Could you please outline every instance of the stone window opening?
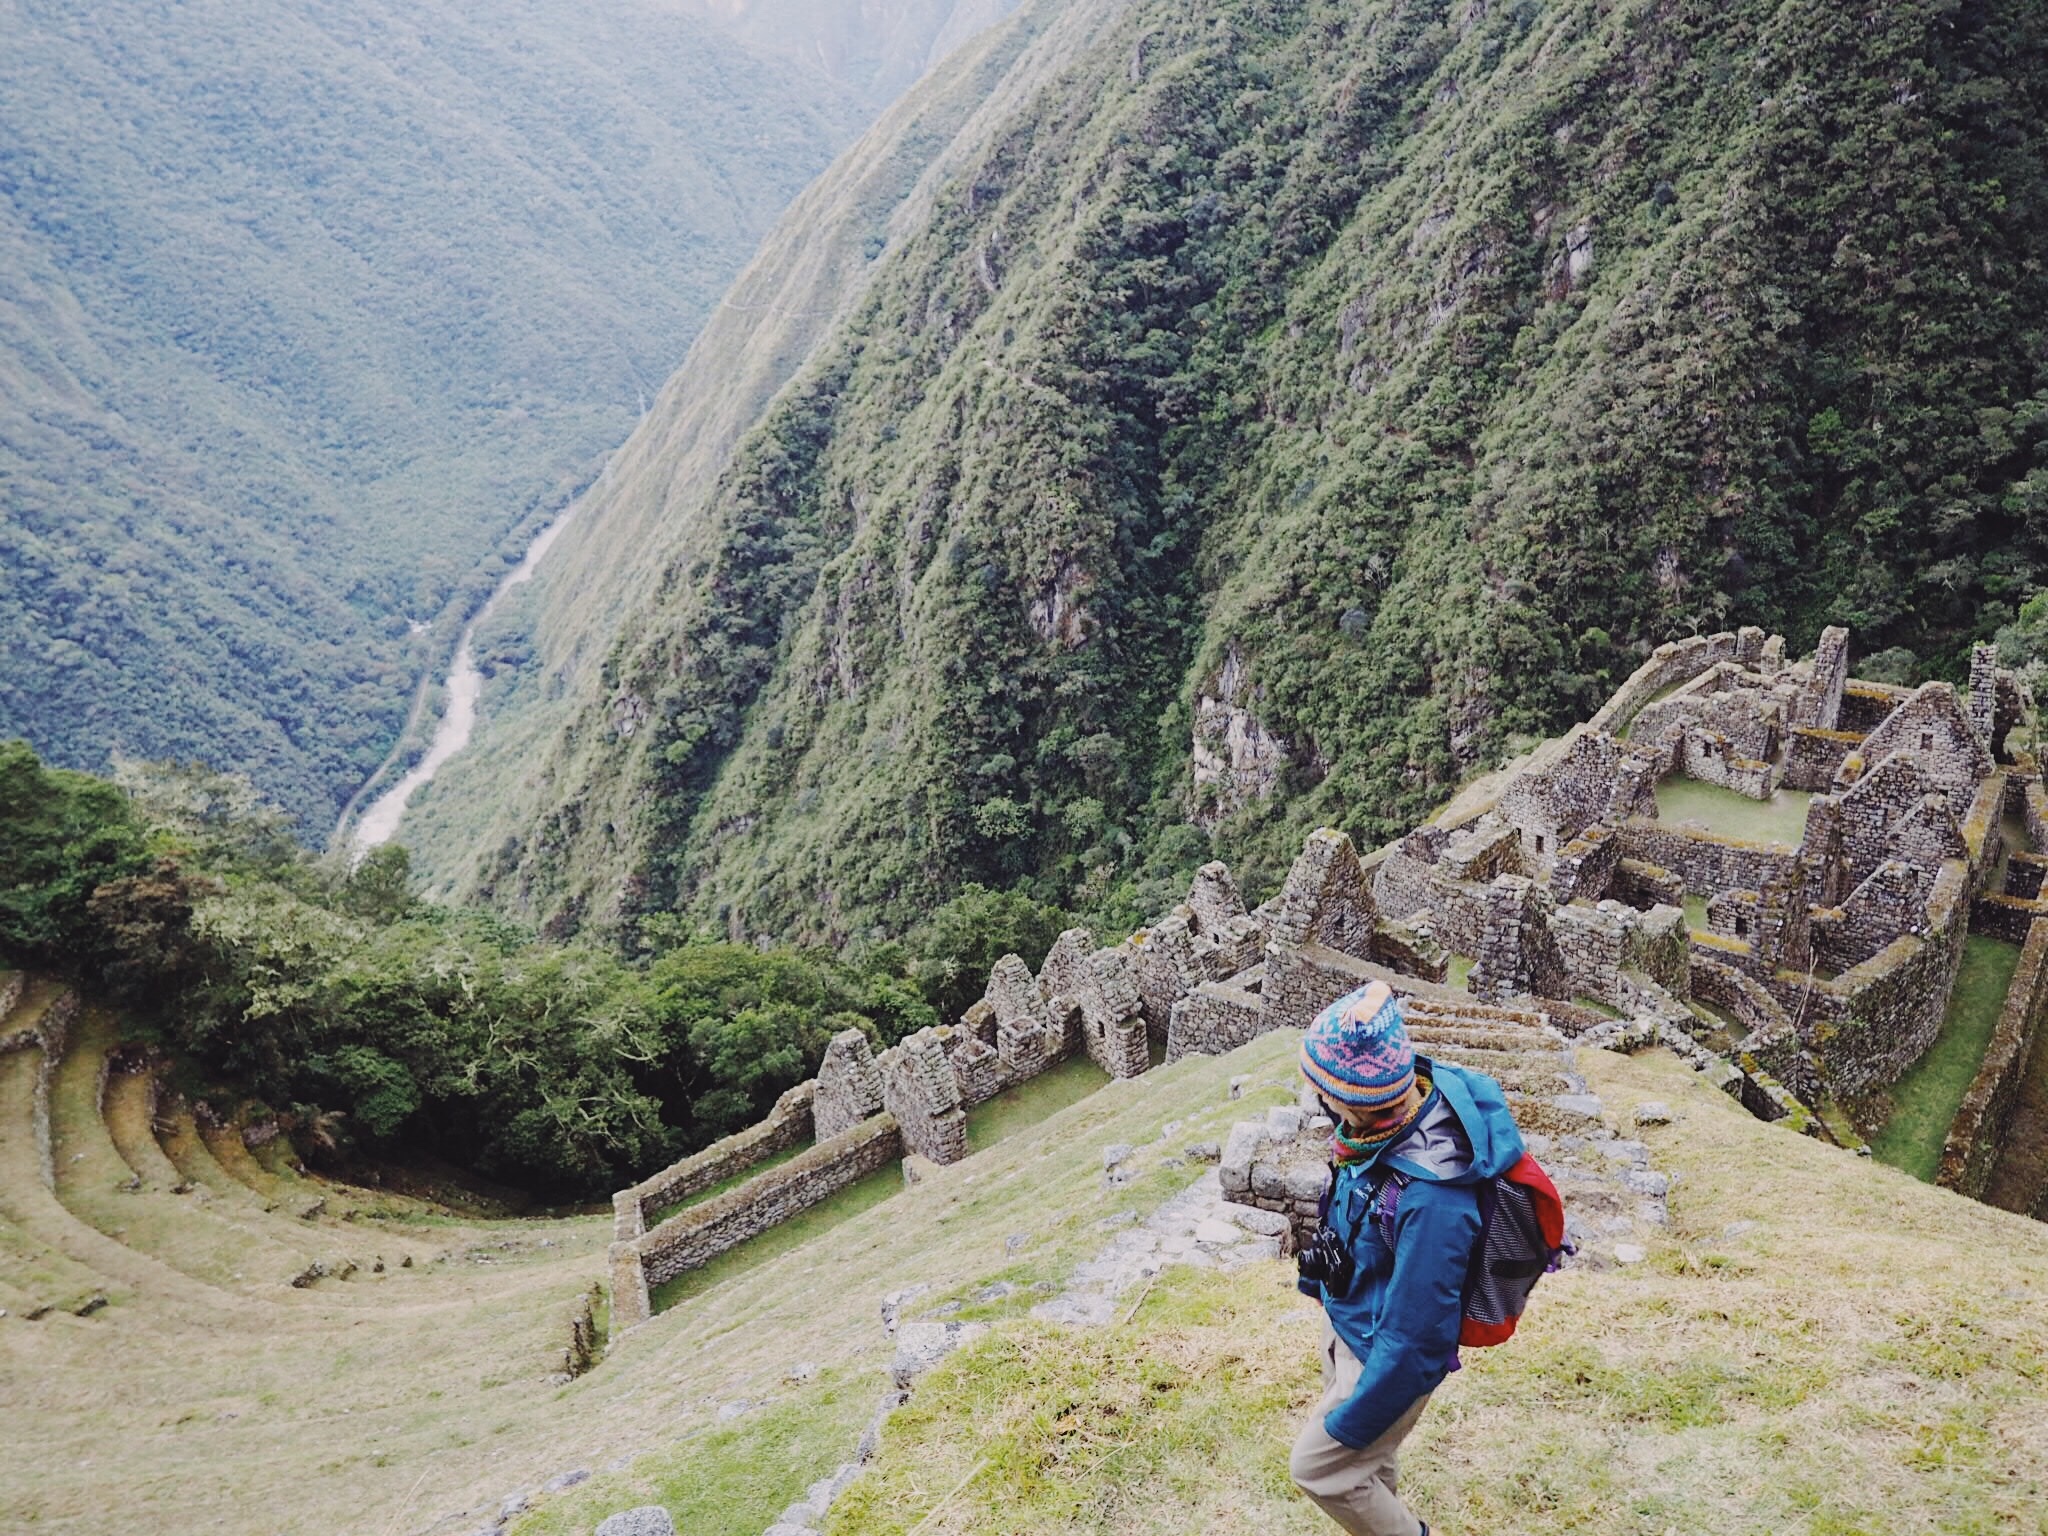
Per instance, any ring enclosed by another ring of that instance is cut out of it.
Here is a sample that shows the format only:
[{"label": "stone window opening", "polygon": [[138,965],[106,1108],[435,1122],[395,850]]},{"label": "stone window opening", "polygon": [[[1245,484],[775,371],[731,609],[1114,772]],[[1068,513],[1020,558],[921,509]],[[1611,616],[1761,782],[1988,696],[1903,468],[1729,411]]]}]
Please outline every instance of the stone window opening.
[{"label": "stone window opening", "polygon": [[1746,916],[1739,914],[1734,917],[1734,925],[1735,933],[1738,938],[1746,938],[1748,934],[1749,924]]},{"label": "stone window opening", "polygon": [[1920,747],[1922,751],[1932,750],[1934,743],[1934,734],[1932,730],[1923,730],[1920,734]]},{"label": "stone window opening", "polygon": [[1538,832],[1534,834],[1534,851],[1540,854],[1546,852],[1546,839],[1543,833]]}]

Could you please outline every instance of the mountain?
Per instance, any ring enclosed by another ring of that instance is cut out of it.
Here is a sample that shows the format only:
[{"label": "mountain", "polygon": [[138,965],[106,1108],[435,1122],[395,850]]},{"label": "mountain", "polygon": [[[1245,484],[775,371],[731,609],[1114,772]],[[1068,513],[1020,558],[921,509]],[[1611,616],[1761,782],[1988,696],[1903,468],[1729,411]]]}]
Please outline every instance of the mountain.
[{"label": "mountain", "polygon": [[580,500],[548,558],[482,629],[476,651],[487,676],[481,724],[471,745],[410,801],[401,832],[433,890],[445,896],[469,890],[478,846],[495,848],[525,833],[553,804],[563,758],[612,739],[607,731],[585,740],[577,712],[609,696],[603,674],[611,649],[654,601],[683,553],[722,536],[705,509],[736,444],[883,267],[885,254],[923,224],[941,187],[971,159],[976,145],[1064,67],[1118,8],[1070,6],[1066,0],[1027,0],[1008,25],[989,29],[945,60],[796,200],[709,318],[690,352],[603,476]]},{"label": "mountain", "polygon": [[949,54],[1012,10],[1016,0],[804,0],[679,0],[679,8],[712,21],[730,34],[763,51],[784,52],[881,101],[894,100]]},{"label": "mountain", "polygon": [[1902,672],[1948,674],[2042,577],[2044,492],[2044,29],[2036,6],[1918,2],[1851,14],[1817,3],[1134,3],[1052,23],[1073,47],[960,132],[933,193],[897,226],[858,291],[704,491],[703,472],[645,433],[618,463],[615,502],[675,489],[659,547],[612,545],[634,603],[600,630],[601,661],[522,674],[567,719],[471,817],[464,863],[433,854],[437,876],[564,929],[589,924],[629,937],[637,915],[676,907],[739,936],[834,939],[904,927],[965,881],[1018,885],[1061,905],[1142,915],[1133,884],[1218,852],[1255,888],[1270,884],[1305,826],[1327,821],[1369,842],[1401,829],[1514,740],[1581,715],[1650,645],[1697,629],[1754,621],[1806,645],[1824,623],[1849,623]]},{"label": "mountain", "polygon": [[112,5],[0,0],[0,462],[0,735],[24,734],[54,760],[97,768],[112,754],[198,758],[245,771],[321,833],[398,738],[418,682],[536,525],[584,485],[637,418],[774,218],[899,87],[852,45],[869,33],[906,49],[989,7],[899,1],[833,21],[834,50],[820,54],[811,8],[782,0],[742,8],[760,36],[750,41],[701,6],[640,0],[594,9],[547,0],[502,0],[498,5],[122,0]]}]

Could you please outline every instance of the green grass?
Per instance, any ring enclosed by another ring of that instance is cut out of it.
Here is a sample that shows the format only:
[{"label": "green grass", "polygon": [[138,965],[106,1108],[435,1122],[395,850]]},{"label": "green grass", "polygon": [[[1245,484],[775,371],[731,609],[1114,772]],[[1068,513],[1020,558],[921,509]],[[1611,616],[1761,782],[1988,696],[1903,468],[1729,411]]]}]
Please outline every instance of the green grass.
[{"label": "green grass", "polygon": [[982,1150],[1088,1096],[1110,1080],[1107,1074],[1084,1054],[1073,1055],[1043,1073],[984,1102],[967,1113],[967,1144],[970,1152]]},{"label": "green grass", "polygon": [[1446,980],[1448,986],[1458,989],[1466,988],[1469,976],[1475,964],[1475,958],[1454,953],[1450,956]]},{"label": "green grass", "polygon": [[1683,907],[1689,928],[1703,932],[1709,931],[1709,922],[1707,912],[1707,897],[1700,895],[1688,894],[1684,898]]},{"label": "green grass", "polygon": [[1936,1174],[1950,1123],[1980,1064],[2019,959],[2018,945],[1974,935],[1968,937],[1940,1034],[1924,1056],[1891,1091],[1892,1111],[1870,1144],[1875,1157],[1929,1182]]},{"label": "green grass", "polygon": [[679,1529],[693,1536],[756,1536],[813,1482],[847,1459],[876,1404],[880,1383],[875,1373],[841,1368],[733,1419],[641,1456],[622,1473],[550,1501],[511,1527],[513,1536],[584,1536],[603,1518],[622,1509],[657,1503],[669,1510]]},{"label": "green grass", "polygon": [[1769,801],[1755,801],[1727,789],[1674,775],[1658,782],[1655,792],[1660,822],[1696,821],[1718,835],[1756,842],[1769,842],[1795,848],[1803,837],[1810,792],[1780,788]]},{"label": "green grass", "polygon": [[815,1239],[834,1226],[886,1200],[904,1187],[900,1168],[892,1163],[840,1190],[786,1222],[653,1289],[651,1300],[657,1314]]},{"label": "green grass", "polygon": [[[1661,1533],[2038,1533],[2047,1463],[2034,1432],[2048,1359],[2048,1240],[2038,1228],[1755,1121],[1663,1052],[1630,1059],[1586,1051],[1585,1066],[1611,1107],[1656,1097],[1679,1111],[1674,1125],[1645,1132],[1660,1166],[1680,1175],[1669,1230],[1653,1236],[1647,1264],[1550,1278],[1507,1347],[1466,1352],[1465,1367],[1443,1385],[1401,1458],[1401,1490],[1435,1530],[1544,1536],[1657,1536]],[[1316,1393],[1317,1310],[1292,1291],[1290,1266],[1274,1262],[1222,1276],[1170,1269],[1111,1327],[1067,1329],[1013,1317],[930,1373],[886,1429],[880,1458],[829,1515],[826,1536],[1169,1536],[1218,1530],[1320,1536],[1332,1529],[1287,1480],[1287,1447]]]},{"label": "green grass", "polygon": [[646,1223],[650,1228],[678,1212],[728,1191],[756,1176],[793,1159],[810,1148],[807,1144],[798,1144],[773,1153],[760,1161],[738,1170],[713,1184],[672,1204],[661,1207]]}]

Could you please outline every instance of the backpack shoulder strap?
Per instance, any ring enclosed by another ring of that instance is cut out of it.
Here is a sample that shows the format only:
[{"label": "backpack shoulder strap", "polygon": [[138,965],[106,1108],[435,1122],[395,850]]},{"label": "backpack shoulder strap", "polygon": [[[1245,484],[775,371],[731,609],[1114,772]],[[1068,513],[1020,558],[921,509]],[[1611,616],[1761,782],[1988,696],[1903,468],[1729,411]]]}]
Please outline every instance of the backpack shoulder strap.
[{"label": "backpack shoulder strap", "polygon": [[1402,1194],[1410,1177],[1390,1167],[1376,1192],[1372,1207],[1374,1222],[1384,1243],[1391,1253],[1395,1246],[1395,1220]]}]

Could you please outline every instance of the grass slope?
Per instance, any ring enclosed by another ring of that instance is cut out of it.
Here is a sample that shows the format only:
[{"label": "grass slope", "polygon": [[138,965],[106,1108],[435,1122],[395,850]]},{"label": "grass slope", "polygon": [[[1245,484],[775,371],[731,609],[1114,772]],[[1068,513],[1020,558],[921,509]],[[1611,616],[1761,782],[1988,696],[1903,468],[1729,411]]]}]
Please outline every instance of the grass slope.
[{"label": "grass slope", "polygon": [[[269,1218],[326,1246],[428,1245],[416,1266],[223,1305],[202,1285],[158,1296],[139,1254],[108,1307],[90,1317],[0,1318],[0,1388],[17,1454],[0,1460],[0,1526],[80,1534],[122,1525],[243,1532],[475,1528],[506,1498],[579,1466],[596,1476],[518,1516],[512,1531],[582,1536],[604,1513],[650,1500],[668,1503],[688,1529],[747,1536],[847,1456],[885,1380],[879,1298],[921,1284],[914,1310],[956,1301],[995,1332],[929,1381],[885,1435],[881,1462],[834,1518],[835,1534],[906,1531],[982,1457],[992,1463],[928,1531],[1316,1530],[1283,1481],[1285,1438],[1309,1390],[1314,1318],[1277,1264],[1218,1281],[1168,1276],[1120,1331],[1054,1333],[1024,1320],[1030,1304],[1107,1241],[1106,1219],[1153,1207],[1193,1176],[1166,1159],[1284,1096],[1297,1040],[1285,1033],[1103,1088],[797,1245],[721,1275],[627,1337],[594,1373],[561,1387],[541,1382],[565,1308],[599,1272],[609,1221],[400,1223]],[[1472,1360],[1425,1422],[1406,1479],[1447,1531],[2040,1532],[2048,1409],[2048,1231],[1751,1120],[1664,1056],[1624,1060],[1586,1051],[1581,1061],[1613,1110],[1656,1096],[1678,1109],[1677,1124],[1648,1133],[1661,1166],[1678,1174],[1672,1231],[1642,1267],[1553,1278],[1515,1346]],[[59,1096],[60,1144],[94,1156],[70,1085]],[[1134,1143],[1134,1183],[1104,1187],[1100,1146]],[[30,1235],[0,1218],[0,1256],[40,1252]],[[25,1211],[62,1249],[62,1221]],[[1226,1085],[1244,1072],[1255,1089],[1232,1103]],[[88,1267],[114,1239],[77,1246]],[[1022,1290],[977,1300],[998,1279]]]},{"label": "grass slope", "polygon": [[[1671,1230],[1640,1267],[1553,1277],[1510,1346],[1476,1353],[1441,1390],[1403,1459],[1402,1491],[1442,1531],[1648,1536],[1696,1531],[1847,1536],[2048,1531],[2048,1230],[1758,1123],[1662,1053],[1629,1061],[1587,1051],[1581,1058],[1611,1108],[1655,1096],[1677,1108],[1676,1124],[1644,1132],[1660,1167],[1677,1177]],[[886,1430],[880,1462],[833,1513],[828,1536],[898,1536],[902,1533],[1174,1533],[1203,1530],[1321,1533],[1329,1527],[1287,1484],[1285,1459],[1296,1421],[1314,1396],[1315,1309],[1292,1292],[1284,1265],[1228,1277],[1170,1274],[1120,1327],[1083,1332],[1014,1321],[940,1367]]]}]

